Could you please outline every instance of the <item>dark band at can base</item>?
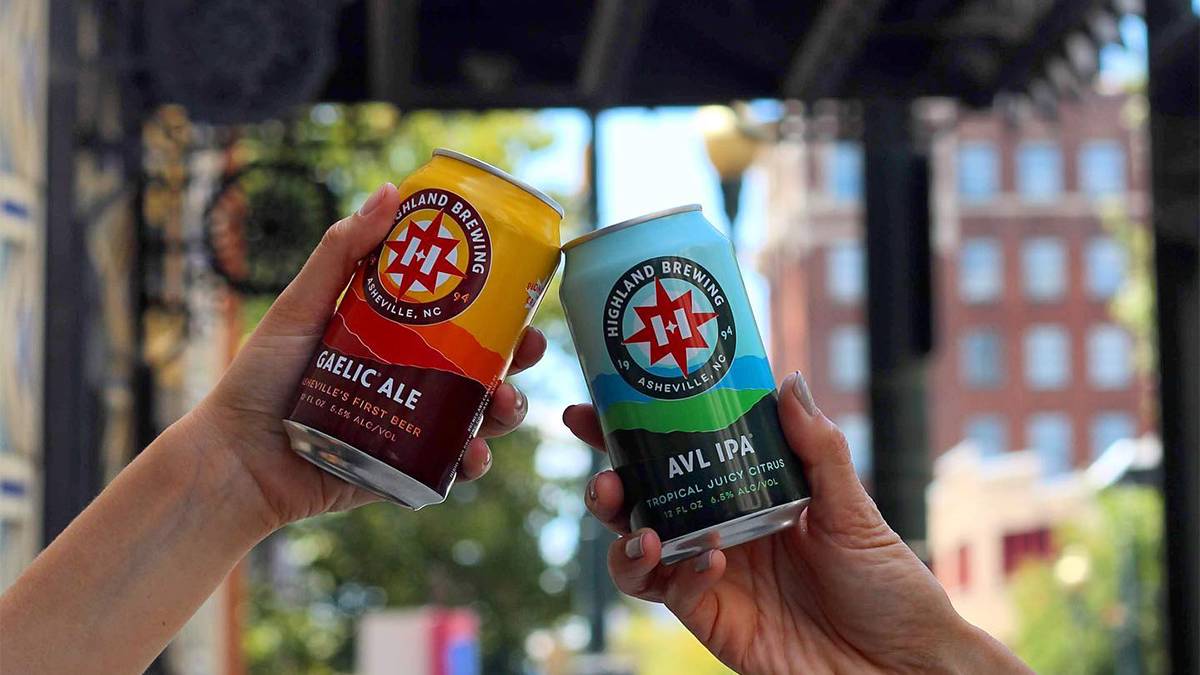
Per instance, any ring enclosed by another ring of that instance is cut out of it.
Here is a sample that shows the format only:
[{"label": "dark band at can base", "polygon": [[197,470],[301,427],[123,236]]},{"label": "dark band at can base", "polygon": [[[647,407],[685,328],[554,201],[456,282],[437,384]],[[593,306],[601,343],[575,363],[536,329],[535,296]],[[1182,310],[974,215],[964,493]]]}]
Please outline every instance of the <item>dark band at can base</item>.
[{"label": "dark band at can base", "polygon": [[662,562],[669,565],[694,557],[708,550],[729,548],[778,532],[795,525],[810,499],[806,497],[798,500],[735,518],[686,535],[662,542]]},{"label": "dark band at can base", "polygon": [[[358,358],[357,363],[377,371],[372,382],[395,381],[413,391],[427,392],[447,403],[439,405],[424,401],[410,409],[400,402],[379,393],[377,389],[350,385],[342,378],[314,365],[301,380],[300,395],[289,420],[336,440],[346,447],[364,454],[443,497],[447,494],[455,478],[459,461],[468,443],[477,430],[491,393],[481,384],[471,378],[435,369],[389,364]],[[396,495],[385,494],[388,498],[399,499]]]},{"label": "dark band at can base", "polygon": [[294,451],[308,461],[350,483],[400,505],[415,510],[444,501],[447,494],[436,492],[417,480],[358,449],[311,427],[286,419],[284,425]]}]

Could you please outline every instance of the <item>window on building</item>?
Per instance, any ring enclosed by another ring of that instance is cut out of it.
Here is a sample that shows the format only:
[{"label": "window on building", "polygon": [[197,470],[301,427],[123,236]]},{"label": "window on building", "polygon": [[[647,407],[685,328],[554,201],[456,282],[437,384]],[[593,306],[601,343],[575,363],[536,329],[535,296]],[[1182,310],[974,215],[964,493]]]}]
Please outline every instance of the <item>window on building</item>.
[{"label": "window on building", "polygon": [[1026,297],[1039,302],[1059,301],[1065,295],[1067,280],[1067,255],[1064,243],[1059,237],[1033,237],[1023,242],[1021,254],[1023,283]]},{"label": "window on building", "polygon": [[1049,528],[1039,528],[1023,532],[1005,533],[1003,540],[1003,568],[1005,575],[1010,575],[1018,569],[1027,561],[1045,560],[1053,555],[1051,534]]},{"label": "window on building", "polygon": [[1137,428],[1136,421],[1132,414],[1121,411],[1106,411],[1097,414],[1093,417],[1090,427],[1090,434],[1091,450],[1093,459],[1097,458],[1113,444],[1120,440],[1134,438],[1137,434]]},{"label": "window on building", "polygon": [[1027,330],[1024,339],[1024,369],[1026,382],[1033,390],[1051,390],[1064,388],[1070,380],[1070,347],[1068,333],[1062,326],[1042,324],[1033,326]]},{"label": "window on building", "polygon": [[860,477],[867,478],[871,475],[873,463],[870,422],[866,416],[858,413],[851,413],[837,417],[835,422],[841,430],[847,441],[855,468]]},{"label": "window on building", "polygon": [[830,145],[826,166],[827,192],[838,202],[858,202],[862,196],[863,171],[863,162],[861,146],[856,142],[840,141]]},{"label": "window on building", "polygon": [[1115,324],[1104,324],[1093,327],[1089,332],[1087,342],[1087,352],[1089,380],[1097,389],[1120,389],[1129,386],[1133,375],[1132,352],[1132,341],[1128,332]]},{"label": "window on building", "polygon": [[1025,201],[1039,203],[1051,202],[1062,193],[1062,164],[1061,151],[1056,143],[1044,141],[1022,143],[1018,148],[1016,167],[1017,171],[1016,180],[1018,192]]},{"label": "window on building", "polygon": [[1086,280],[1088,291],[1093,298],[1103,300],[1111,299],[1120,288],[1126,278],[1128,259],[1125,248],[1113,238],[1105,236],[1093,239],[1086,244],[1085,251]]},{"label": "window on building", "polygon": [[968,417],[964,425],[963,435],[965,439],[973,443],[985,457],[999,456],[1008,451],[1008,438],[1007,421],[1001,414],[979,414]]},{"label": "window on building", "polygon": [[859,302],[863,298],[865,281],[864,256],[862,244],[852,241],[842,241],[829,246],[826,253],[826,284],[830,297],[839,303],[850,304]]},{"label": "window on building", "polygon": [[960,249],[959,266],[959,294],[964,301],[973,304],[997,301],[1002,295],[1004,280],[1002,248],[999,241],[994,238],[965,238]]},{"label": "window on building", "polygon": [[1091,197],[1099,197],[1118,196],[1126,191],[1125,164],[1125,153],[1120,143],[1114,140],[1094,140],[1083,143],[1078,156],[1078,172],[1080,184],[1080,191]]},{"label": "window on building", "polygon": [[1072,467],[1072,432],[1070,420],[1065,414],[1049,412],[1034,414],[1029,418],[1026,431],[1027,445],[1041,458],[1043,474],[1049,478],[1069,472]]},{"label": "window on building", "polygon": [[834,386],[843,391],[852,391],[860,389],[865,383],[867,372],[867,345],[864,332],[861,326],[837,326],[830,334],[830,362],[831,380]]},{"label": "window on building", "polygon": [[962,380],[967,386],[977,389],[993,389],[999,387],[1003,381],[1004,362],[1002,338],[997,330],[981,328],[966,330],[960,340],[960,368]]},{"label": "window on building", "polygon": [[980,203],[988,201],[993,198],[999,190],[999,173],[996,149],[991,143],[981,142],[965,142],[960,146],[958,156],[958,192],[961,199],[968,203]]}]

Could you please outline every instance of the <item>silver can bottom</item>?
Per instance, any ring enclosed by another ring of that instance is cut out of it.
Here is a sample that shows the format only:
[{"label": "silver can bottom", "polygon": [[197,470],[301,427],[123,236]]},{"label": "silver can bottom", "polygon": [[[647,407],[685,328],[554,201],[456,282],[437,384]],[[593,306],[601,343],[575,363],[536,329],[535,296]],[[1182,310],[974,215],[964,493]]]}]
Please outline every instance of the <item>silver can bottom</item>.
[{"label": "silver can bottom", "polygon": [[346,481],[402,506],[415,510],[444,501],[445,497],[419,481],[358,449],[318,430],[291,420],[284,420],[283,424],[291,442],[292,449],[299,455],[320,468]]},{"label": "silver can bottom", "polygon": [[806,497],[802,499],[738,517],[662,543],[662,562],[669,565],[697,556],[707,550],[730,548],[780,531],[794,524],[810,500]]}]

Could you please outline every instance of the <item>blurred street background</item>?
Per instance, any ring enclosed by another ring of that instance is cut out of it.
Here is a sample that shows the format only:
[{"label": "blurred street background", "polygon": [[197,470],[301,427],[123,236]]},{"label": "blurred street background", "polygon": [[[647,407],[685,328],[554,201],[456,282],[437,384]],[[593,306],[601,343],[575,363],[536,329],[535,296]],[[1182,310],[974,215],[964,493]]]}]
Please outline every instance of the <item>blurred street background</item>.
[{"label": "blurred street background", "polygon": [[[821,409],[846,432],[858,470],[890,522],[934,572],[959,610],[1043,673],[1200,673],[1197,354],[1198,158],[1197,75],[1200,0],[830,0],[814,3],[618,0],[555,4],[416,0],[154,0],[0,0],[0,590],[145,446],[201,398],[331,223],[353,210],[383,181],[399,182],[443,146],[484,159],[543,189],[566,206],[563,240],[641,213],[695,201],[732,238],[777,377],[802,369]],[[413,513],[385,503],[313,519],[277,532],[246,558],[150,670],[159,674],[355,673],[592,675],[726,672],[663,608],[617,596],[603,564],[608,538],[582,507],[583,484],[604,465],[561,426],[562,407],[587,399],[554,284],[535,321],[551,340],[546,361],[516,379],[531,400],[527,425],[492,445],[497,461],[485,481],[456,486],[446,504]]]}]

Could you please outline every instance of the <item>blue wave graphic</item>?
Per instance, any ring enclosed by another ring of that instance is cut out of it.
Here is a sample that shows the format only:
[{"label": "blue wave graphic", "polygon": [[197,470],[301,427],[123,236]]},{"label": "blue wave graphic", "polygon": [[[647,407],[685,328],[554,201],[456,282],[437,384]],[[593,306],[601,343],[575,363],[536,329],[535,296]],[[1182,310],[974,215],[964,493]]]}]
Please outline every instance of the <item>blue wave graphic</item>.
[{"label": "blue wave graphic", "polygon": [[[744,390],[749,389],[771,389],[775,387],[774,378],[766,359],[758,356],[743,356],[735,359],[726,375],[713,387],[705,392],[720,389]],[[619,374],[611,373],[602,373],[593,379],[590,384],[596,405],[602,410],[611,405],[622,401],[648,402],[656,400],[637,391],[627,384]]]}]

